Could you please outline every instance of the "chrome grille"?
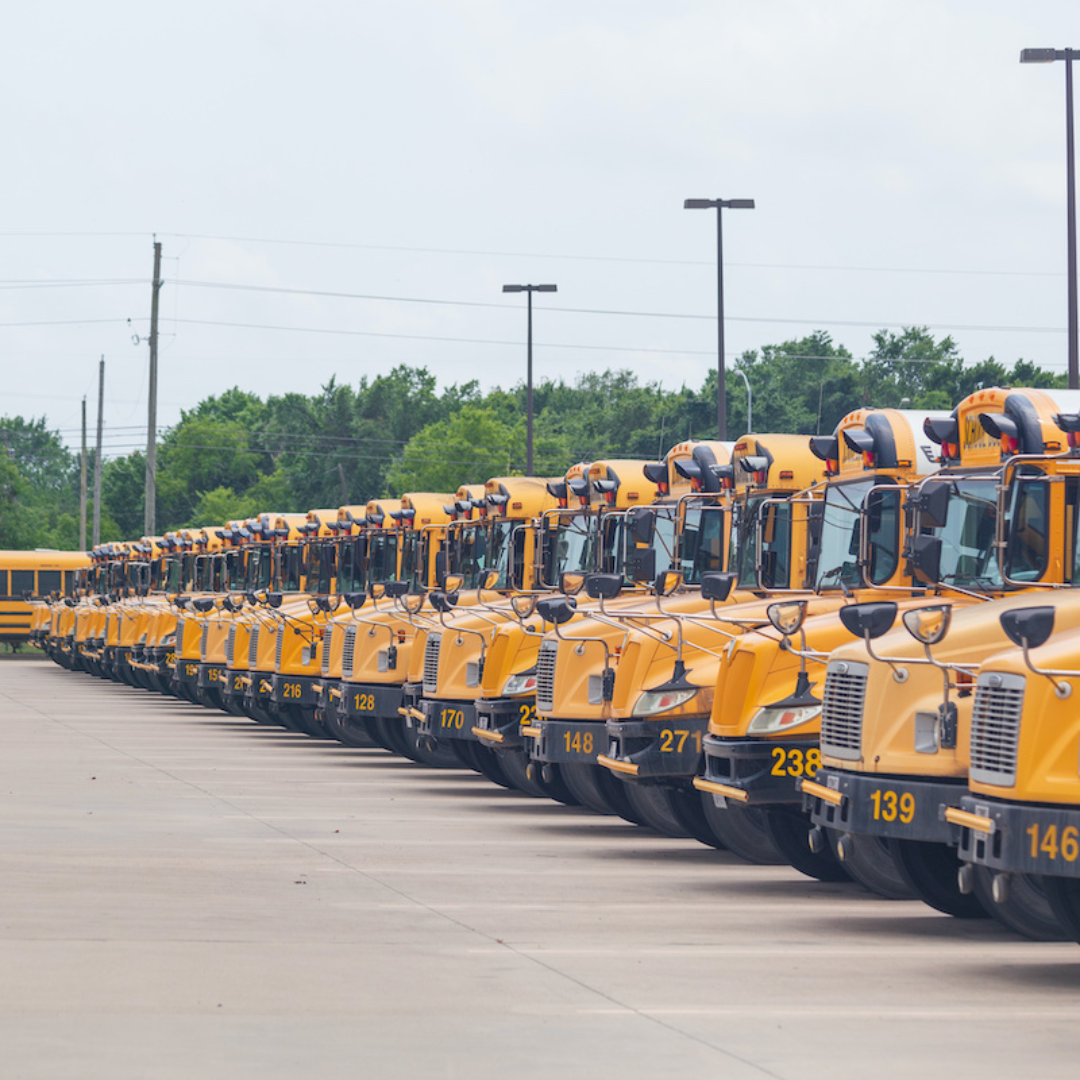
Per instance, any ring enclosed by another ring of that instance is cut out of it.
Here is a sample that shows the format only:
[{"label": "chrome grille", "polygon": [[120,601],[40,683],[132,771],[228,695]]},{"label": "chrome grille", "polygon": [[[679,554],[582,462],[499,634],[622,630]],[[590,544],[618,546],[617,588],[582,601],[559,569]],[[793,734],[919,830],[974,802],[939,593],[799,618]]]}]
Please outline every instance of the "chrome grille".
[{"label": "chrome grille", "polygon": [[422,684],[424,694],[433,694],[437,692],[438,667],[441,644],[441,633],[428,633],[425,648]]},{"label": "chrome grille", "polygon": [[345,631],[342,655],[342,678],[348,679],[352,677],[354,664],[354,653],[357,630],[356,626],[348,626]]},{"label": "chrome grille", "polygon": [[861,735],[868,667],[865,663],[846,661],[831,661],[827,666],[821,720],[821,748],[823,753],[840,759],[857,760],[861,757]]},{"label": "chrome grille", "polygon": [[558,641],[544,641],[540,644],[536,667],[536,701],[537,709],[541,711],[548,711],[553,708],[554,696],[554,682],[558,645]]},{"label": "chrome grille", "polygon": [[330,626],[325,639],[323,651],[321,671],[322,676],[326,677],[329,673],[331,654],[335,635],[338,628],[336,624]]},{"label": "chrome grille", "polygon": [[234,625],[230,627],[227,637],[225,647],[225,654],[227,665],[231,668],[234,663],[235,647],[237,632],[237,627]]},{"label": "chrome grille", "polygon": [[278,670],[281,668],[283,655],[284,642],[285,638],[284,627],[278,627],[275,657],[275,669]]},{"label": "chrome grille", "polygon": [[977,682],[971,721],[970,774],[972,781],[1000,786],[1012,787],[1015,781],[1020,726],[1026,678],[1018,674],[988,672],[980,675]]},{"label": "chrome grille", "polygon": [[202,626],[199,650],[200,661],[206,662],[207,653],[209,626],[209,622],[204,622]]},{"label": "chrome grille", "polygon": [[258,649],[259,639],[259,627],[256,626],[251,629],[250,635],[248,653],[248,665],[250,670],[255,670],[257,666]]}]

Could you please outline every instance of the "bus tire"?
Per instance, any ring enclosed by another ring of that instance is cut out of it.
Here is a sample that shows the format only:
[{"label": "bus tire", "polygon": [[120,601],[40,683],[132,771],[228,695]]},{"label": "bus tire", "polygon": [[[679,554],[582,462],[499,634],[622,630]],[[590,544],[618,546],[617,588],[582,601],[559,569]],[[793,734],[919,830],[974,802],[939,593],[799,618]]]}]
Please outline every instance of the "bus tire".
[{"label": "bus tire", "polygon": [[964,894],[960,892],[958,882],[959,861],[955,849],[944,844],[904,839],[892,839],[890,845],[898,868],[917,896],[932,908],[957,918],[989,918],[990,914],[976,893]]},{"label": "bus tire", "polygon": [[[888,840],[877,836],[849,834],[844,838],[844,858],[840,859],[842,866],[854,880],[878,896],[890,900],[908,900],[919,899],[897,866]],[[825,829],[831,849],[839,856],[838,846],[841,835],[832,829]]]},{"label": "bus tire", "polygon": [[995,902],[991,891],[994,872],[983,866],[976,866],[975,871],[975,893],[992,917],[1006,928],[1032,941],[1062,941],[1072,939],[1064,922],[1058,917],[1047,896],[1040,876],[1017,873],[1009,874],[1008,895],[1002,902]]},{"label": "bus tire", "polygon": [[727,849],[749,862],[761,865],[784,865],[789,862],[779,851],[767,831],[763,813],[760,809],[739,806],[717,807],[712,795],[702,792],[701,802],[706,819]]}]

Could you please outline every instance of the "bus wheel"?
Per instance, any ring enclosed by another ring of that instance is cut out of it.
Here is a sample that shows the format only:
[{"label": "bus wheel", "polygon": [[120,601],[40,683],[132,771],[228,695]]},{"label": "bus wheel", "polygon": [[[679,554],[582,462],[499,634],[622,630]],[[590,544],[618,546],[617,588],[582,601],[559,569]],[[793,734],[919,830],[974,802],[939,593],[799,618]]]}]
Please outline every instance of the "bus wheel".
[{"label": "bus wheel", "polygon": [[279,714],[288,721],[288,726],[293,730],[317,738],[326,738],[327,734],[321,723],[317,719],[313,708],[309,707],[290,705],[279,708]]},{"label": "bus wheel", "polygon": [[699,792],[692,788],[679,787],[670,789],[669,793],[672,811],[688,834],[701,843],[719,850],[725,850],[726,846],[711,827],[706,817]]},{"label": "bus wheel", "polygon": [[395,752],[378,718],[370,715],[362,720],[363,725],[375,745],[379,746],[391,753]]},{"label": "bus wheel", "polygon": [[875,836],[850,834],[843,835],[832,829],[825,829],[829,844],[841,862],[843,867],[854,880],[879,897],[892,900],[919,899],[900,871],[893,856],[889,842],[884,838]]},{"label": "bus wheel", "polygon": [[479,771],[488,779],[503,788],[512,789],[513,785],[503,767],[498,755],[490,749],[471,742],[471,749]]},{"label": "bus wheel", "polygon": [[623,783],[624,792],[637,817],[647,826],[664,836],[681,839],[690,839],[692,834],[680,822],[672,806],[668,789],[654,785],[645,785],[630,783]]},{"label": "bus wheel", "polygon": [[456,769],[462,767],[462,761],[452,748],[434,738],[427,736],[418,736],[414,730],[406,728],[402,733],[412,750],[413,760],[428,767],[444,769]]},{"label": "bus wheel", "polygon": [[701,792],[701,802],[706,819],[725,847],[749,862],[764,865],[783,865],[789,862],[779,851],[767,832],[763,812],[759,809],[739,806],[717,807],[711,794]]},{"label": "bus wheel", "polygon": [[558,768],[561,776],[572,796],[581,805],[605,815],[614,815],[616,812],[598,786],[595,767],[573,763],[559,763]]},{"label": "bus wheel", "polygon": [[801,811],[788,808],[773,808],[764,812],[768,834],[779,851],[797,871],[823,882],[847,882],[852,878],[829,845],[816,852],[810,847],[809,834],[812,826],[808,815]]},{"label": "bus wheel", "polygon": [[504,772],[514,789],[528,796],[539,798],[545,798],[551,795],[539,774],[535,780],[528,775],[528,759],[524,751],[520,749],[514,749],[496,753],[498,760]]},{"label": "bus wheel", "polygon": [[1028,939],[1038,941],[1066,941],[1072,936],[1066,930],[1066,924],[1057,916],[1044,891],[1041,877],[1020,873],[1008,874],[1006,895],[998,902],[993,897],[994,872],[983,866],[977,866],[974,875],[975,893],[991,916],[1008,929]]},{"label": "bus wheel", "polygon": [[1043,876],[1038,879],[1042,889],[1055,914],[1070,936],[1080,943],[1080,879],[1054,876]]},{"label": "bus wheel", "polygon": [[598,766],[589,766],[597,775],[597,786],[607,802],[611,805],[617,815],[632,823],[640,826],[647,827],[647,823],[630,800],[627,794],[627,785],[616,777],[605,768]]},{"label": "bus wheel", "polygon": [[954,849],[944,844],[904,839],[894,839],[889,843],[898,868],[918,897],[940,912],[960,918],[988,918],[989,912],[975,893],[965,894],[960,892],[958,881],[960,862]]}]

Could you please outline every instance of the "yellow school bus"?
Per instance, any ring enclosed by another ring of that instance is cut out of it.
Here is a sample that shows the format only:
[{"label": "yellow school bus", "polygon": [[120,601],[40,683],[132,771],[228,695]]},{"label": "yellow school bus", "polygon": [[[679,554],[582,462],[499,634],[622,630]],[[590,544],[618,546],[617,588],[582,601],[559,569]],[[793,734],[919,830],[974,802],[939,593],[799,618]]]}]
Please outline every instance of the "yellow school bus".
[{"label": "yellow school bus", "polygon": [[85,552],[65,552],[49,550],[0,551],[0,641],[18,645],[29,640],[34,605],[55,596],[70,596],[74,593],[76,571],[90,565],[90,558]]}]

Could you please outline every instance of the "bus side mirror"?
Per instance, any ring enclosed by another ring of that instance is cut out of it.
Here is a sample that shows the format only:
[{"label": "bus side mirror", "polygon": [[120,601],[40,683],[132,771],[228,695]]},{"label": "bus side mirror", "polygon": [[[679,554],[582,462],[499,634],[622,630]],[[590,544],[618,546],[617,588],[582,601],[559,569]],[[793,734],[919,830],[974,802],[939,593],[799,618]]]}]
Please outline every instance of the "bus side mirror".
[{"label": "bus side mirror", "polygon": [[384,595],[394,599],[402,597],[409,591],[409,582],[405,581],[387,581],[382,583],[384,592]]},{"label": "bus side mirror", "polygon": [[943,528],[947,522],[950,493],[950,483],[943,481],[925,482],[912,500],[912,504],[919,512],[921,525],[930,528]]},{"label": "bus side mirror", "polygon": [[656,576],[656,549],[649,547],[633,548],[628,556],[627,563],[628,572],[632,580],[636,581],[653,582]]},{"label": "bus side mirror", "polygon": [[854,637],[861,639],[876,639],[891,630],[899,606],[894,602],[871,602],[842,606],[838,613],[842,624]]},{"label": "bus side mirror", "polygon": [[732,590],[737,580],[736,575],[732,572],[712,571],[702,575],[700,587],[702,598],[710,601],[719,602],[726,601]]},{"label": "bus side mirror", "polygon": [[941,538],[921,535],[912,538],[906,555],[909,571],[915,579],[927,585],[936,585],[940,579],[940,566],[942,547]]},{"label": "bus side mirror", "polygon": [[442,589],[447,572],[447,556],[445,551],[441,550],[435,554],[435,583]]},{"label": "bus side mirror", "polygon": [[480,582],[478,587],[479,591],[488,591],[493,590],[497,587],[500,575],[499,571],[495,569],[490,569],[483,572],[480,577]]},{"label": "bus side mirror", "polygon": [[1049,605],[1036,607],[1018,608],[1001,613],[999,620],[1003,630],[1007,636],[1016,646],[1031,649],[1038,648],[1048,640],[1054,628],[1055,609]]},{"label": "bus side mirror", "polygon": [[636,507],[628,514],[628,523],[630,535],[636,544],[647,545],[651,543],[655,524],[656,514],[653,509],[646,507]]}]

